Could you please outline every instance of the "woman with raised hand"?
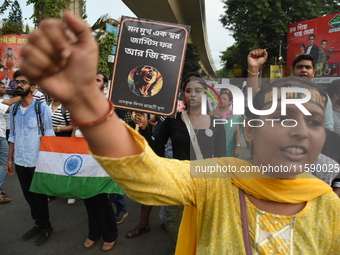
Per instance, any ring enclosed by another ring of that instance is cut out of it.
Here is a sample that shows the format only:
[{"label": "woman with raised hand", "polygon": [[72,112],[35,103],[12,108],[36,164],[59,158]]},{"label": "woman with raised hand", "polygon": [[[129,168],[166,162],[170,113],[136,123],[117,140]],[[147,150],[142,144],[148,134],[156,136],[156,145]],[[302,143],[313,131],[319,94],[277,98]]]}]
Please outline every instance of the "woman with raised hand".
[{"label": "woman with raised hand", "polygon": [[[126,192],[131,198],[141,203],[152,205],[184,205],[196,208],[196,218],[183,218],[178,241],[186,244],[187,251],[180,245],[175,252],[179,254],[320,254],[326,255],[338,254],[340,249],[340,201],[328,185],[309,174],[303,173],[316,159],[320,152],[325,139],[324,117],[325,93],[306,79],[291,78],[266,86],[266,90],[260,91],[254,98],[255,109],[269,110],[271,105],[266,96],[273,87],[307,89],[313,96],[304,106],[312,115],[305,115],[296,105],[287,105],[287,114],[282,116],[280,107],[269,115],[255,117],[264,123],[259,127],[245,126],[245,137],[248,142],[252,142],[254,156],[252,164],[236,158],[217,158],[192,161],[184,161],[160,158],[148,146],[145,140],[132,130],[122,124],[114,113],[112,104],[105,100],[100,92],[94,92],[95,84],[93,80],[96,71],[98,55],[97,47],[86,24],[69,12],[65,12],[64,18],[75,39],[71,40],[60,21],[52,20],[42,21],[39,29],[29,34],[29,43],[23,47],[21,54],[23,58],[21,69],[29,78],[34,79],[49,93],[62,102],[70,110],[73,122],[80,127],[94,156],[102,166]],[[197,227],[196,234],[186,230],[191,220]],[[290,93],[298,99],[304,97],[303,93]],[[283,119],[287,125],[297,123],[288,128],[282,125]],[[280,119],[273,122],[265,119]]]}]

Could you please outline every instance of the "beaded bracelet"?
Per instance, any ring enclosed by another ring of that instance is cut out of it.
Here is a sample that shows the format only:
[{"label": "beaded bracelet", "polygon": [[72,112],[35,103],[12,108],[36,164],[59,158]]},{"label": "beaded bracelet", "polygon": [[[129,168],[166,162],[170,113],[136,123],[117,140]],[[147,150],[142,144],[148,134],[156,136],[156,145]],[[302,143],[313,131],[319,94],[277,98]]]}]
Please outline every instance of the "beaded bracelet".
[{"label": "beaded bracelet", "polygon": [[71,119],[73,124],[73,125],[77,126],[88,127],[94,126],[99,124],[110,119],[114,112],[114,107],[113,103],[109,100],[108,99],[109,103],[109,110],[107,114],[106,114],[102,117],[94,121],[85,123],[76,121],[73,119]]},{"label": "beaded bracelet", "polygon": [[247,69],[247,72],[252,75],[257,76],[261,73],[259,72],[256,74],[249,71],[249,69]]}]

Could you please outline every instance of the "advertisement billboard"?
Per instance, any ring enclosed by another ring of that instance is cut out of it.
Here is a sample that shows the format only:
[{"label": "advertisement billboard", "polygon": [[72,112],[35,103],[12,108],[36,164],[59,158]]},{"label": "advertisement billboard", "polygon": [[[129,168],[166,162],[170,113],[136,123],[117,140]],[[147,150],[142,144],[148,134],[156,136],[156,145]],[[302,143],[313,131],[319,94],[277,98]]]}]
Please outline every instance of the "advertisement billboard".
[{"label": "advertisement billboard", "polygon": [[6,89],[7,93],[12,93],[14,89],[14,84],[12,80],[13,75],[16,70],[18,70],[21,57],[20,56],[20,47],[27,42],[27,35],[2,35],[0,38],[0,81],[4,82]]},{"label": "advertisement billboard", "polygon": [[287,48],[287,70],[288,74],[291,74],[290,70],[294,59],[301,54],[310,54],[314,57],[316,65],[316,77],[336,77],[340,76],[340,12],[318,18],[294,23],[288,25]]}]

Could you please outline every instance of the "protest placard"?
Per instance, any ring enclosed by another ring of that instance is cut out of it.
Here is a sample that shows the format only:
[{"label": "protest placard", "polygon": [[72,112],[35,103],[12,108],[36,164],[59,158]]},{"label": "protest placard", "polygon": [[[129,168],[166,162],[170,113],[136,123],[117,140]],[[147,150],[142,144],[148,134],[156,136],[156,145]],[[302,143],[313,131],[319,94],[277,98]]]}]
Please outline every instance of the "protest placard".
[{"label": "protest placard", "polygon": [[177,97],[186,50],[187,43],[190,30],[190,26],[142,19],[131,18],[122,16],[113,75],[110,97],[116,107],[145,112],[169,116],[174,114],[177,106]]}]

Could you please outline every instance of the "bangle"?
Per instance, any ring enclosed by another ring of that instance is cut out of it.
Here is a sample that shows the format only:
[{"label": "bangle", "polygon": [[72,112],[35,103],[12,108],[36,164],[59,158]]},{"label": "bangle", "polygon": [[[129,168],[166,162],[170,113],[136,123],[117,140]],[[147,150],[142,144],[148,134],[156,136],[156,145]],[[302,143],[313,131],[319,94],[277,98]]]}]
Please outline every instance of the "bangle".
[{"label": "bangle", "polygon": [[61,132],[60,127],[58,125],[56,132]]},{"label": "bangle", "polygon": [[258,74],[250,72],[248,68],[247,71],[247,72],[252,75],[257,76],[261,73],[260,72],[256,73]]},{"label": "bangle", "polygon": [[109,105],[109,110],[107,114],[106,114],[102,117],[94,121],[85,123],[76,121],[77,120],[72,119],[72,121],[73,125],[78,126],[89,127],[100,124],[101,123],[110,119],[114,112],[114,108],[113,103],[109,100],[108,99]]},{"label": "bangle", "polygon": [[236,144],[235,147],[241,147],[241,145],[240,144]]}]

